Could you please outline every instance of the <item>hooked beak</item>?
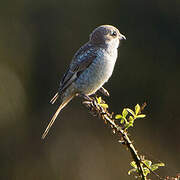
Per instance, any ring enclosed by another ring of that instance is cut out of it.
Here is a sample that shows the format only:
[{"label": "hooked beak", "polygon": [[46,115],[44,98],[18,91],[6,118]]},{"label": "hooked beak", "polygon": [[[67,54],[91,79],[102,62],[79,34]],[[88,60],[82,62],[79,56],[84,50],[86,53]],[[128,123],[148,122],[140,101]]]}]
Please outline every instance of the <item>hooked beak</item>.
[{"label": "hooked beak", "polygon": [[119,37],[120,40],[126,40],[126,37],[122,34],[120,34]]}]

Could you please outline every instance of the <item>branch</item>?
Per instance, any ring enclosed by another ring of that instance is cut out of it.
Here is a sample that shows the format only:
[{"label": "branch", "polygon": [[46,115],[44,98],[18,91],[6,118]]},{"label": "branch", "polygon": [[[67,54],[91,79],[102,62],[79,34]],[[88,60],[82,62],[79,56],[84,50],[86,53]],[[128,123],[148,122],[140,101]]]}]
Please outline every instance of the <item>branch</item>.
[{"label": "branch", "polygon": [[138,172],[142,180],[147,180],[147,179],[143,171],[143,164],[141,163],[141,159],[137,152],[137,151],[134,146],[132,142],[128,136],[127,131],[122,127],[115,122],[116,121],[113,117],[113,114],[109,113],[107,109],[108,107],[102,99],[98,102],[98,100],[93,98],[92,100],[84,101],[83,104],[85,104],[93,115],[97,116],[102,119],[106,121],[104,122],[109,122],[109,123],[114,130],[119,134],[120,134],[121,139],[119,142],[124,145],[130,151],[132,158],[135,162],[136,163]]},{"label": "branch", "polygon": [[129,151],[133,160],[130,165],[134,168],[133,169],[129,170],[128,174],[130,174],[133,172],[138,174],[139,175],[134,177],[139,177],[143,180],[147,180],[147,175],[151,173],[155,175],[158,179],[163,180],[180,180],[180,174],[177,174],[176,177],[172,177],[168,176],[163,178],[156,173],[154,171],[158,169],[159,167],[164,166],[166,165],[162,162],[154,164],[153,165],[152,161],[145,159],[145,157],[144,156],[140,156],[137,152],[138,152],[134,146],[128,135],[128,131],[127,131],[129,127],[133,127],[134,123],[135,120],[139,118],[143,118],[146,116],[143,114],[141,114],[141,112],[144,108],[146,106],[145,102],[141,107],[137,104],[134,111],[128,108],[124,108],[122,112],[122,114],[118,114],[114,117],[114,113],[109,113],[108,110],[108,106],[105,102],[101,97],[97,98],[90,98],[85,97],[84,96],[85,100],[83,103],[90,111],[94,116],[98,116],[101,119],[105,121],[105,123],[109,123],[111,128],[112,128],[114,133],[116,133],[121,136],[119,142],[126,147]]}]

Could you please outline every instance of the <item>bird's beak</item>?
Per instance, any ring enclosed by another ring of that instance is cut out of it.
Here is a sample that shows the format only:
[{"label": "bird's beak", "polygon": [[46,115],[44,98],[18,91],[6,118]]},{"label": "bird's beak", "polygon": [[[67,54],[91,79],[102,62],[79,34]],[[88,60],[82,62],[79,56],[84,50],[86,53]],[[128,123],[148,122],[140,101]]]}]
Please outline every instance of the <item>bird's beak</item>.
[{"label": "bird's beak", "polygon": [[126,37],[122,34],[120,34],[119,37],[120,40],[126,40]]}]

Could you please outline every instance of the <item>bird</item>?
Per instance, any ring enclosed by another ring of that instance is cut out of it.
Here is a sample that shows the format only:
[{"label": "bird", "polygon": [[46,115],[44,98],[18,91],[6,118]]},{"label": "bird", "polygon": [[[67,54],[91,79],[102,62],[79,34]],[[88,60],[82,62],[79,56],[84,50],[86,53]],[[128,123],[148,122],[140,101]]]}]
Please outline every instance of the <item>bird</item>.
[{"label": "bird", "polygon": [[126,40],[126,37],[122,34],[120,32],[117,28],[111,25],[100,25],[92,31],[89,37],[89,41],[82,46],[75,54],[66,72],[62,78],[60,82],[59,88],[57,92],[51,100],[52,105],[60,97],[61,103],[48,125],[43,134],[41,139],[45,138],[56,119],[61,110],[76,96],[82,97],[86,99],[90,99],[90,96],[94,94],[99,91],[109,97],[108,91],[102,86],[107,82],[111,76],[113,72],[115,64],[118,54],[118,48],[122,39]]}]

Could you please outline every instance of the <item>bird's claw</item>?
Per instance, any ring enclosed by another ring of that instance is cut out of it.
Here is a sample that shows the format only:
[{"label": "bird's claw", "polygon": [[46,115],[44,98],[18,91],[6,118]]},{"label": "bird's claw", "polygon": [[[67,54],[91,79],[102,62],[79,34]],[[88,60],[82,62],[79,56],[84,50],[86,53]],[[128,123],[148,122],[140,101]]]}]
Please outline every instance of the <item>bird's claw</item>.
[{"label": "bird's claw", "polygon": [[88,101],[92,101],[92,97],[91,99],[88,95],[83,94],[80,94],[76,95]]},{"label": "bird's claw", "polygon": [[100,92],[106,96],[110,96],[109,92],[104,88],[102,86],[99,90]]}]

